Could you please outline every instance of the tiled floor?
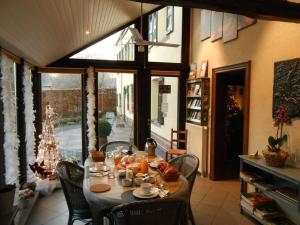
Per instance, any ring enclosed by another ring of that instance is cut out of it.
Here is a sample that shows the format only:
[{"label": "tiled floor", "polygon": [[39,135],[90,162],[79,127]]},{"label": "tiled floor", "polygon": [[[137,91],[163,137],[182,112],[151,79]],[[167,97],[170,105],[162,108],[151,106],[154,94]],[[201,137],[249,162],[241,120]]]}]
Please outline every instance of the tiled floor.
[{"label": "tiled floor", "polygon": [[[192,208],[197,225],[253,225],[254,223],[244,216],[240,214],[239,203],[239,181],[212,181],[206,178],[198,177],[196,179],[191,199]],[[41,197],[37,202],[28,221],[27,225],[66,225],[68,218],[68,211],[63,194],[62,190],[57,190],[52,195],[45,197]],[[77,221],[73,224],[79,225],[84,223]]]}]

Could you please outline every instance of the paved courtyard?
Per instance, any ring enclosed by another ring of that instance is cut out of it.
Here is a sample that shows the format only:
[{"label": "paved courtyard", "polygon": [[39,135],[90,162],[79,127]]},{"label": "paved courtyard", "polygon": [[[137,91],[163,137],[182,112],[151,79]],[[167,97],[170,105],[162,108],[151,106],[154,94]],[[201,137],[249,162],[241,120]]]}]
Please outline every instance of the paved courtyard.
[{"label": "paved courtyard", "polygon": [[[77,124],[78,125],[68,125],[61,127],[55,128],[55,135],[57,139],[59,142],[59,150],[63,157],[70,157],[81,158],[82,146],[82,140],[81,125]],[[112,125],[112,131],[110,135],[109,137],[108,135],[108,141],[128,141],[132,133],[133,135],[132,124],[128,122],[123,122],[119,123],[118,124],[116,120],[112,120],[114,121],[111,121]]]}]

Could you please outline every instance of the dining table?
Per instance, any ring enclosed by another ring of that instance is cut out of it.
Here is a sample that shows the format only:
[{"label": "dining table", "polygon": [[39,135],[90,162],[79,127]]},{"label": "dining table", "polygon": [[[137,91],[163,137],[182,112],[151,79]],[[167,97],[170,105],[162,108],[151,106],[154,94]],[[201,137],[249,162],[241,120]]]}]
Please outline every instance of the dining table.
[{"label": "dining table", "polygon": [[[111,170],[101,175],[99,175],[91,172],[93,167],[95,169],[95,163],[90,156],[85,160],[84,167],[84,176],[83,189],[84,195],[91,209],[92,217],[94,225],[104,225],[104,218],[111,209],[113,207],[121,204],[133,202],[143,200],[152,199],[154,198],[140,198],[136,197],[133,192],[140,187],[133,182],[131,186],[125,187],[122,184],[122,176],[119,176],[118,171],[118,167],[111,164],[109,166]],[[167,198],[171,197],[184,199],[184,200],[188,201],[189,197],[189,193],[188,182],[184,176],[180,175],[176,181],[172,181],[168,182],[163,179],[157,169],[149,167],[148,175],[149,174],[155,178],[155,183],[153,183],[153,187],[161,187],[156,190],[164,190],[167,195],[159,195],[154,197],[159,198]],[[107,184],[111,187],[108,191],[98,193],[91,190],[91,187],[98,184]],[[153,156],[150,161],[156,160]],[[145,154],[145,152],[138,151],[141,154]]]}]

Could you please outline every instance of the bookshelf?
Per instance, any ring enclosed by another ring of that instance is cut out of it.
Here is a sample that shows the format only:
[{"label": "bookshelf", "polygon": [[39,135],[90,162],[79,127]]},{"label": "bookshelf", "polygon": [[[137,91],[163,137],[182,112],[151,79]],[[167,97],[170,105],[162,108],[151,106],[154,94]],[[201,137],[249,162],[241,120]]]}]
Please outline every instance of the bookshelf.
[{"label": "bookshelf", "polygon": [[[257,221],[262,224],[295,224],[300,225],[300,169],[287,166],[281,168],[271,167],[265,164],[265,160],[263,158],[257,159],[253,159],[243,154],[240,158],[240,169],[241,191],[241,213],[247,214]],[[267,219],[259,218],[255,215],[254,211],[246,208],[242,202],[251,186],[256,192],[261,193],[268,198],[272,199],[274,203],[280,212],[282,217],[286,218],[292,223],[277,223],[275,218],[273,223],[270,223]]]},{"label": "bookshelf", "polygon": [[206,126],[208,122],[209,99],[210,85],[210,78],[200,78],[189,80],[187,82],[187,100],[186,111],[187,109],[186,116],[186,121],[197,125]]}]

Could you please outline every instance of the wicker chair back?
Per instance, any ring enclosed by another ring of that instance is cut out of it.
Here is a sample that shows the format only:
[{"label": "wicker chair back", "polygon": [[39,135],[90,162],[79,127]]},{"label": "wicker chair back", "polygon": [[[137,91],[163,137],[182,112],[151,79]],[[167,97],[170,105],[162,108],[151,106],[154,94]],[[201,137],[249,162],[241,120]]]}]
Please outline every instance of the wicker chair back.
[{"label": "wicker chair back", "polygon": [[138,201],[130,203],[117,206],[112,209],[112,215],[115,225],[154,225],[185,225],[187,221],[186,212],[186,201],[181,199],[169,198],[162,199],[158,199],[143,201]]},{"label": "wicker chair back", "polygon": [[109,142],[101,146],[99,150],[101,151],[108,152],[118,149],[116,148],[122,146],[125,148],[123,149],[132,150],[133,152],[137,151],[137,150],[136,146],[128,142],[124,141],[111,141],[113,142]]},{"label": "wicker chair back", "polygon": [[69,162],[65,161],[60,161],[57,165],[56,170],[61,182],[62,187],[65,197],[69,211],[69,220],[68,224],[72,224],[76,220],[82,220],[86,219],[91,218],[90,208],[84,196],[83,191],[83,187],[84,169],[79,166]]}]

